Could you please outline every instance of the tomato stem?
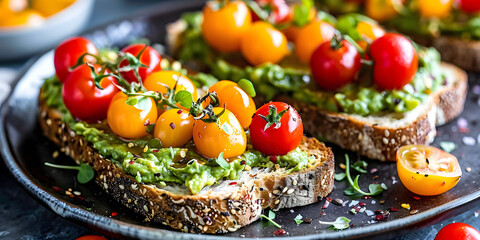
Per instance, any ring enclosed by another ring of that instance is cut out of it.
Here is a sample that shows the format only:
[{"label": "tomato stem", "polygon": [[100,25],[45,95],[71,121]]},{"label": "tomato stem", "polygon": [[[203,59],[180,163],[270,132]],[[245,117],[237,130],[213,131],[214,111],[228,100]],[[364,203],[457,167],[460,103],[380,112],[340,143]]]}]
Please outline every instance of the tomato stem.
[{"label": "tomato stem", "polygon": [[343,39],[345,40],[354,46],[363,59],[365,55],[365,50],[364,50],[357,44],[355,40],[354,40],[348,35],[343,35]]},{"label": "tomato stem", "polygon": [[275,124],[274,130],[275,129],[277,129],[281,127],[281,119],[286,112],[291,108],[289,107],[283,110],[279,113],[277,113],[277,109],[275,105],[271,104],[270,106],[269,104],[269,114],[266,116],[259,114],[258,115],[267,122],[264,129],[265,131],[271,126],[274,124]]}]

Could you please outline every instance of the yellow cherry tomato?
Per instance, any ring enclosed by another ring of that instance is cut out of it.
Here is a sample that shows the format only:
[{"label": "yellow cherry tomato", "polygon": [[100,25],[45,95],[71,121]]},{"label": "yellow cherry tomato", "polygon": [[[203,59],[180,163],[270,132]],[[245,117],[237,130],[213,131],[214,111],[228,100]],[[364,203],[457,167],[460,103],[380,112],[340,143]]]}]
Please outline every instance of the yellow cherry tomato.
[{"label": "yellow cherry tomato", "polygon": [[75,2],[75,0],[32,0],[31,3],[32,4],[32,8],[38,11],[47,17],[55,14],[66,8]]},{"label": "yellow cherry tomato", "polygon": [[176,86],[176,92],[183,90],[190,91],[188,92],[192,93],[193,100],[197,100],[197,89],[191,80],[186,76],[174,71],[160,71],[150,74],[143,82],[143,84],[146,89],[150,91],[155,91],[159,92],[163,94],[167,94],[167,87],[172,89]]},{"label": "yellow cherry tomato", "polygon": [[366,0],[365,5],[365,7],[366,15],[376,20],[377,21],[382,22],[390,19],[396,16],[398,13],[394,6],[397,5],[401,5],[403,1],[401,0]]},{"label": "yellow cherry tomato", "polygon": [[418,5],[421,16],[426,17],[442,18],[447,17],[450,15],[452,8],[452,4],[453,0],[419,0]]},{"label": "yellow cherry tomato", "polygon": [[[111,102],[107,112],[107,121],[109,126],[113,132],[123,138],[132,139],[140,138],[147,135],[147,127],[150,123],[154,123],[157,119],[157,109],[155,101],[151,98],[145,99],[146,103],[142,105],[141,109],[138,108],[140,107],[128,105],[126,102],[128,98],[123,92],[119,92],[114,97]],[[135,97],[139,100],[143,97]]]},{"label": "yellow cherry tomato", "polygon": [[170,109],[161,114],[156,122],[154,130],[154,137],[159,139],[162,143],[162,147],[182,147],[192,139],[194,119],[187,111],[179,109]]},{"label": "yellow cherry tomato", "polygon": [[240,1],[232,1],[220,9],[215,9],[214,4],[219,4],[212,1],[206,4],[203,10],[202,34],[207,43],[216,50],[222,52],[235,52],[240,50],[241,38],[244,33],[251,25],[251,15],[250,11],[244,2]]},{"label": "yellow cherry tomato", "polygon": [[456,157],[432,146],[414,145],[407,145],[398,149],[396,154],[397,162],[397,169],[399,177],[404,186],[412,192],[419,195],[428,196],[438,195],[447,191],[454,187],[458,182],[462,175],[461,169]]},{"label": "yellow cherry tomato", "polygon": [[[201,120],[197,120],[194,125],[193,132],[193,138],[197,151],[204,156],[211,158],[215,158],[219,156],[219,154],[223,152],[223,157],[228,158],[236,157],[240,155],[245,151],[247,142],[246,135],[238,120],[232,112],[225,108],[225,111],[219,118],[217,123],[206,123]],[[223,108],[217,107],[212,109],[216,115],[224,110]]]},{"label": "yellow cherry tomato", "polygon": [[260,21],[257,21],[246,31],[242,38],[241,45],[241,52],[250,64],[255,65],[260,65],[268,62],[273,63],[277,63],[285,57],[288,53],[287,40],[283,33],[276,29],[268,23]]},{"label": "yellow cherry tomato", "polygon": [[32,25],[30,26],[42,24],[41,23],[45,20],[41,14],[34,10],[32,10],[28,9],[17,13],[12,13],[1,19],[0,23],[0,27],[13,27],[27,25]]},{"label": "yellow cherry tomato", "polygon": [[369,44],[375,40],[376,39],[382,36],[386,33],[384,29],[374,22],[361,21],[357,23],[356,29],[361,35],[363,39],[364,40],[359,40],[357,43],[365,50]]},{"label": "yellow cherry tomato", "polygon": [[219,99],[219,107],[224,107],[232,112],[236,117],[244,129],[248,128],[251,123],[253,114],[256,112],[256,108],[255,104],[253,100],[244,90],[239,87],[237,83],[230,81],[226,80],[222,80],[211,86],[209,89],[210,92],[216,92]]},{"label": "yellow cherry tomato", "polygon": [[25,10],[28,6],[28,1],[26,0],[0,0],[0,13],[12,13],[19,12]]},{"label": "yellow cherry tomato", "polygon": [[333,38],[335,32],[335,28],[330,24],[326,22],[322,21],[315,20],[301,28],[296,39],[295,44],[296,54],[300,61],[304,63],[309,63],[311,56],[315,50],[320,44],[324,42],[329,41]]}]

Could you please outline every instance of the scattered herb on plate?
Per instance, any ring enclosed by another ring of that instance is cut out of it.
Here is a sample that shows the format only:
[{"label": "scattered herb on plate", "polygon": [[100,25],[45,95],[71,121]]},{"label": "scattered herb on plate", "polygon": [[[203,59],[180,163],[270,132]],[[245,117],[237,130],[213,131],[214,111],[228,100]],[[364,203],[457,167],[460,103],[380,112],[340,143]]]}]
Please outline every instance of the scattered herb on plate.
[{"label": "scattered herb on plate", "polygon": [[299,225],[304,222],[303,220],[303,216],[300,214],[298,214],[294,219],[294,220],[297,224],[298,225]]},{"label": "scattered herb on plate", "polygon": [[59,165],[46,162],[45,165],[50,167],[62,169],[77,170],[78,170],[77,179],[79,183],[83,184],[88,182],[93,179],[94,175],[94,171],[92,167],[91,166],[87,164],[83,164],[83,163],[78,166],[71,166]]},{"label": "scattered herb on plate", "polygon": [[343,230],[349,228],[350,225],[349,224],[351,220],[345,217],[339,217],[333,222],[325,222],[319,221],[320,224],[329,225],[331,225],[332,228],[336,230]]},{"label": "scattered herb on plate", "polygon": [[[348,182],[351,187],[344,190],[344,194],[348,196],[356,197],[367,196],[373,196],[377,195],[381,193],[385,190],[387,190],[387,186],[384,184],[370,184],[369,187],[369,192],[366,192],[361,189],[358,183],[360,175],[357,175],[353,181],[351,176],[350,169],[350,164],[349,157],[346,153],[345,155],[346,167],[345,172],[346,178]],[[365,166],[362,162],[357,167],[361,167]],[[366,169],[361,169],[364,170],[366,174]]]},{"label": "scattered herb on plate", "polygon": [[271,223],[278,228],[282,228],[283,227],[274,221],[272,220],[274,220],[276,215],[275,214],[272,210],[269,210],[269,212],[268,217],[262,214],[259,216],[267,220]]}]

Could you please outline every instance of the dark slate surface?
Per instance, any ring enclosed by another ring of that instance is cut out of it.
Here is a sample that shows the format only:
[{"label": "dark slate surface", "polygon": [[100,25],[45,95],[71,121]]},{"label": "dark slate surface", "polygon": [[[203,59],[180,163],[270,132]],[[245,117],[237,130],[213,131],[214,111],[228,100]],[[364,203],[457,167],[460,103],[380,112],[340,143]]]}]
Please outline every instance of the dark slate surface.
[{"label": "dark slate surface", "polygon": [[[25,191],[19,185],[7,172],[2,162],[0,168],[0,239],[73,239],[80,236],[92,234],[101,235],[87,227],[64,219],[58,216],[53,212],[40,204]],[[147,8],[158,3],[153,1],[101,0],[96,2],[96,6],[91,23],[91,27],[96,26],[108,21],[116,19],[128,13],[129,14],[141,9]],[[480,207],[477,207],[458,216],[436,224],[432,226],[426,227],[398,237],[397,239],[433,239],[438,230],[446,224],[453,222],[464,222],[470,224],[480,230],[480,220],[475,213]],[[23,61],[8,65],[0,65],[0,67],[13,67],[17,68],[23,64]],[[478,169],[473,169],[473,171],[478,173]],[[476,84],[480,83],[477,78]],[[477,128],[479,126],[470,126]]]}]

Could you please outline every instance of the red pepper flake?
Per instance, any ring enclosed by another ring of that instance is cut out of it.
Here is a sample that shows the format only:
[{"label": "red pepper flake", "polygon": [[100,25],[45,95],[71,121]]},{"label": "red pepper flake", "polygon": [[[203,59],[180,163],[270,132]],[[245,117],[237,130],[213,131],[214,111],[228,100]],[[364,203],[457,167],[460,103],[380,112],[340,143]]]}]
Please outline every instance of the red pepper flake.
[{"label": "red pepper flake", "polygon": [[469,132],[469,128],[461,127],[459,129],[460,134],[461,133],[468,133]]},{"label": "red pepper flake", "polygon": [[322,209],[327,209],[330,203],[327,198],[327,202],[326,200],[322,207]]},{"label": "red pepper flake", "polygon": [[128,162],[130,163],[128,164],[131,164],[136,163],[132,160]]},{"label": "red pepper flake", "polygon": [[418,200],[418,201],[422,199],[421,198],[417,196],[413,196],[413,199]]},{"label": "red pepper flake", "polygon": [[85,199],[81,196],[76,196],[74,197],[80,200],[85,201]]},{"label": "red pepper flake", "polygon": [[366,206],[366,203],[361,202],[357,205],[361,207]]},{"label": "red pepper flake", "polygon": [[246,163],[245,159],[244,161],[243,159],[240,163],[240,165],[245,165]]},{"label": "red pepper flake", "polygon": [[275,231],[272,233],[276,236],[279,236],[283,235],[287,233],[284,229],[280,229]]},{"label": "red pepper flake", "polygon": [[151,151],[155,153],[159,152],[159,149],[155,149],[153,150]]},{"label": "red pepper flake", "polygon": [[57,192],[61,192],[63,190],[61,188],[54,186],[51,188]]},{"label": "red pepper flake", "polygon": [[329,196],[328,198],[327,196],[326,201],[331,202],[332,200]]},{"label": "red pepper flake", "polygon": [[323,209],[320,213],[320,215],[324,216],[325,215],[326,215],[325,211]]},{"label": "red pepper flake", "polygon": [[171,129],[175,129],[175,125],[172,121],[169,125],[171,128]]},{"label": "red pepper flake", "polygon": [[117,216],[118,213],[116,212],[112,212],[111,215],[113,217]]},{"label": "red pepper flake", "polygon": [[177,114],[181,114],[183,111],[181,109],[177,111]]},{"label": "red pepper flake", "polygon": [[377,221],[381,221],[385,220],[384,217],[384,215],[377,215],[376,218]]},{"label": "red pepper flake", "polygon": [[144,126],[149,126],[150,124],[150,120],[148,119],[144,122]]},{"label": "red pepper flake", "polygon": [[270,156],[270,161],[271,161],[276,164],[277,164],[277,156],[272,156],[274,155]]},{"label": "red pepper flake", "polygon": [[71,194],[67,196],[71,197],[69,198],[75,198],[75,195]]},{"label": "red pepper flake", "polygon": [[237,182],[230,182],[229,185],[237,185]]},{"label": "red pepper flake", "polygon": [[370,196],[363,196],[362,199],[370,199],[372,197]]},{"label": "red pepper flake", "polygon": [[396,212],[400,209],[393,207],[391,207],[390,210],[392,212]]}]

